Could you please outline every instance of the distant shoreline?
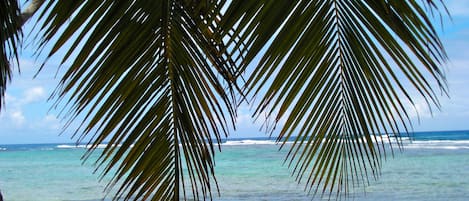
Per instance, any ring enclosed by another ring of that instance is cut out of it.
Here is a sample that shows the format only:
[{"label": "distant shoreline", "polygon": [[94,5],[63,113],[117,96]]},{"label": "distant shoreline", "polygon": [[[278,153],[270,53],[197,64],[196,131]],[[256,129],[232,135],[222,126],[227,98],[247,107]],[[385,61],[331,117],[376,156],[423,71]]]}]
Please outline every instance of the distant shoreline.
[{"label": "distant shoreline", "polygon": [[[413,138],[414,136],[416,140],[424,138],[426,139],[425,136],[429,136],[429,134],[434,136],[436,134],[444,134],[441,138],[447,137],[453,134],[454,135],[455,134],[467,132],[468,134],[468,140],[469,138],[469,129],[467,130],[449,130],[445,131],[441,130],[435,131],[417,131],[409,133]],[[47,146],[54,145],[58,145],[63,144],[61,145],[81,146],[88,145],[85,143],[79,143],[79,144],[72,142],[46,142],[42,143],[40,142],[38,143],[0,143],[0,152],[2,146],[14,146],[29,145],[40,146],[42,145]],[[227,141],[232,141],[255,140],[267,140],[274,141],[278,140],[274,137],[266,137],[257,136],[253,137],[233,137],[223,138],[221,143],[225,143]],[[296,137],[297,136],[292,136],[290,141],[293,141]],[[400,133],[403,135],[408,135],[405,133]],[[107,144],[107,142],[103,142],[103,144]],[[215,142],[217,140],[211,139]],[[405,137],[407,136],[403,136],[401,137]]]}]

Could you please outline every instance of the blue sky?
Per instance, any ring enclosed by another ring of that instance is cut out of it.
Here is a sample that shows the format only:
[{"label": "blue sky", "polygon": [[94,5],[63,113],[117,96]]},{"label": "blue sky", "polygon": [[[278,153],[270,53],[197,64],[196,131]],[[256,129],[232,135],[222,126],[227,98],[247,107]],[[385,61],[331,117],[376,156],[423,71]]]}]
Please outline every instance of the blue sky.
[{"label": "blue sky", "polygon": [[[8,87],[6,95],[6,106],[0,113],[0,144],[33,143],[48,143],[75,142],[71,137],[70,130],[59,136],[65,122],[58,119],[60,109],[51,109],[53,101],[47,101],[59,81],[57,76],[59,60],[51,59],[37,77],[33,78],[42,62],[41,58],[37,59],[32,53],[34,49],[26,45],[20,57],[21,74],[16,69],[12,81]],[[440,96],[442,108],[431,113],[423,99],[416,99],[415,110],[409,106],[409,110],[415,131],[462,130],[469,129],[469,0],[453,0],[445,1],[452,16],[452,21],[445,15],[443,21],[443,28],[436,23],[441,38],[447,50],[450,60],[444,68],[447,74],[450,97]],[[237,131],[232,133],[231,137],[246,137],[267,136],[264,132],[259,130],[261,122],[254,122],[251,118],[252,113],[247,106],[241,106],[238,119]]]}]

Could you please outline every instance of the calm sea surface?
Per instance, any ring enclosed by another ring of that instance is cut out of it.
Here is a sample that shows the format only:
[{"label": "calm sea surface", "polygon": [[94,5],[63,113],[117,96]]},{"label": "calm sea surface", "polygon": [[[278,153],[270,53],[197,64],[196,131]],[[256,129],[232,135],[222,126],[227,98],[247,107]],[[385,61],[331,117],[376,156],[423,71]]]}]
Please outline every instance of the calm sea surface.
[{"label": "calm sea surface", "polygon": [[[413,143],[405,145],[405,152],[397,152],[394,158],[390,157],[384,162],[381,177],[375,181],[371,181],[369,186],[357,189],[348,200],[393,200],[419,200],[424,201],[469,200],[469,131],[449,131],[447,132],[430,132],[416,133]],[[101,200],[107,195],[103,192],[107,180],[99,181],[99,172],[94,175],[93,157],[83,165],[80,158],[85,151],[84,147],[65,144],[42,144],[40,145],[0,145],[0,188],[4,197],[5,201],[20,201],[91,200]],[[232,200],[312,200],[304,191],[305,184],[297,184],[294,179],[290,176],[291,172],[283,163],[285,151],[278,151],[279,146],[269,139],[240,139],[238,140],[229,140],[222,145],[222,152],[216,154],[216,173],[220,188],[221,196],[215,196],[215,200],[225,201]]]}]

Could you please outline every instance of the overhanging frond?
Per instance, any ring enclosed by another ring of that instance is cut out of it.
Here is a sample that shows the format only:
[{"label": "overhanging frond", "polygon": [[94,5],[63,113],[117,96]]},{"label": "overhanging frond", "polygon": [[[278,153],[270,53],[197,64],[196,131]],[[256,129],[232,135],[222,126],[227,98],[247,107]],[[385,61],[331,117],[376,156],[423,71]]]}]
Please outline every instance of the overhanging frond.
[{"label": "overhanging frond", "polygon": [[[398,134],[409,130],[410,122],[405,106],[406,102],[414,103],[408,85],[429,103],[438,104],[432,82],[444,89],[444,77],[440,65],[447,57],[425,11],[417,1],[334,0],[302,1],[248,1],[232,0],[221,15],[225,1],[155,1],[145,0],[127,1],[105,0],[100,1],[50,1],[40,17],[44,23],[41,28],[42,46],[57,38],[49,55],[55,55],[59,49],[67,49],[63,59],[73,61],[56,92],[58,99],[68,104],[70,110],[66,111],[72,120],[81,115],[85,116],[81,127],[77,131],[80,140],[89,139],[94,148],[104,141],[110,142],[98,161],[106,175],[113,167],[118,170],[109,186],[122,182],[117,197],[121,196],[125,199],[147,199],[158,200],[179,199],[179,194],[190,188],[195,200],[211,196],[213,177],[213,137],[219,142],[235,115],[232,88],[236,78],[260,55],[260,61],[247,81],[246,92],[254,96],[262,96],[255,115],[265,114],[277,121],[285,117],[286,123],[280,131],[279,139],[287,140],[297,135],[288,157],[298,179],[306,179],[310,190],[331,194],[365,182],[371,177],[377,177],[387,146],[380,134]],[[432,9],[434,1],[425,1]],[[188,175],[183,173],[183,167],[187,167]]]},{"label": "overhanging frond", "polygon": [[54,55],[60,48],[68,50],[62,61],[71,60],[72,64],[66,72],[56,93],[60,100],[67,101],[70,111],[68,112],[71,121],[80,115],[85,116],[81,127],[77,131],[80,140],[88,139],[93,148],[104,142],[109,143],[98,160],[106,175],[114,167],[117,171],[111,182],[110,188],[121,181],[116,198],[120,197],[126,200],[179,200],[180,194],[184,192],[185,199],[187,189],[192,189],[191,195],[195,199],[203,199],[211,197],[215,180],[214,173],[214,143],[220,143],[221,137],[226,135],[235,114],[232,90],[234,79],[232,61],[223,51],[224,47],[217,26],[220,16],[219,12],[223,4],[209,1],[165,1],[147,0],[127,1],[106,0],[102,1],[50,1],[41,17],[45,23],[41,29],[44,45],[54,37],[58,37],[49,55]]},{"label": "overhanging frond", "polygon": [[[406,108],[407,101],[413,104],[414,95],[409,92],[414,90],[430,104],[439,106],[433,83],[445,91],[445,80],[441,65],[447,58],[444,50],[422,4],[428,3],[430,9],[435,9],[435,2],[355,0],[282,1],[239,1],[233,0],[221,24],[228,30],[233,29],[228,34],[232,39],[229,44],[234,55],[239,55],[242,69],[246,69],[255,60],[255,66],[246,86],[247,94],[261,99],[255,113],[256,117],[265,114],[277,122],[282,118],[286,119],[278,138],[284,142],[296,136],[287,157],[290,164],[293,168],[298,180],[306,179],[310,190],[331,195],[361,184],[367,183],[368,179],[379,176],[379,170],[388,145],[382,141],[387,141],[391,134],[397,136],[410,130],[411,123]],[[254,59],[260,57],[259,62]]]},{"label": "overhanging frond", "polygon": [[1,44],[0,53],[0,109],[1,109],[5,101],[4,97],[6,90],[7,85],[11,78],[12,67],[11,67],[10,63],[12,59],[16,59],[17,64],[18,62],[18,46],[21,35],[20,22],[20,11],[19,6],[17,0],[5,0],[0,2],[0,40]]}]

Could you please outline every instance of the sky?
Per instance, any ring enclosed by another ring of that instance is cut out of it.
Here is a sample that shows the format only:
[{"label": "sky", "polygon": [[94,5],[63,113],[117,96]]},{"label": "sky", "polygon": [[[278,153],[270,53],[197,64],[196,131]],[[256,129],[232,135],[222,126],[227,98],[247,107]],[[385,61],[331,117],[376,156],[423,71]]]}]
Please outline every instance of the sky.
[{"label": "sky", "polygon": [[[55,100],[48,100],[59,81],[61,70],[58,70],[59,59],[54,58],[49,60],[43,70],[37,75],[38,70],[44,59],[35,57],[33,45],[26,43],[20,56],[20,73],[16,68],[12,80],[8,86],[6,94],[6,105],[0,112],[0,144],[51,143],[72,143],[76,140],[71,138],[71,128],[62,133],[65,121],[59,118],[60,108],[56,109],[51,108]],[[449,97],[445,95],[440,96],[441,110],[430,111],[423,100],[417,99],[415,109],[409,108],[414,130],[421,131],[469,130],[469,1],[464,0],[445,1],[451,15],[451,19],[444,14],[442,23],[437,19],[435,24],[449,56],[449,61],[444,67],[446,72],[449,89]],[[239,110],[237,124],[237,130],[231,133],[231,137],[235,138],[252,137],[264,137],[269,135],[259,129],[263,122],[255,121],[251,118],[252,112],[247,105],[242,105]],[[24,29],[31,29],[32,23],[28,23]]]}]

